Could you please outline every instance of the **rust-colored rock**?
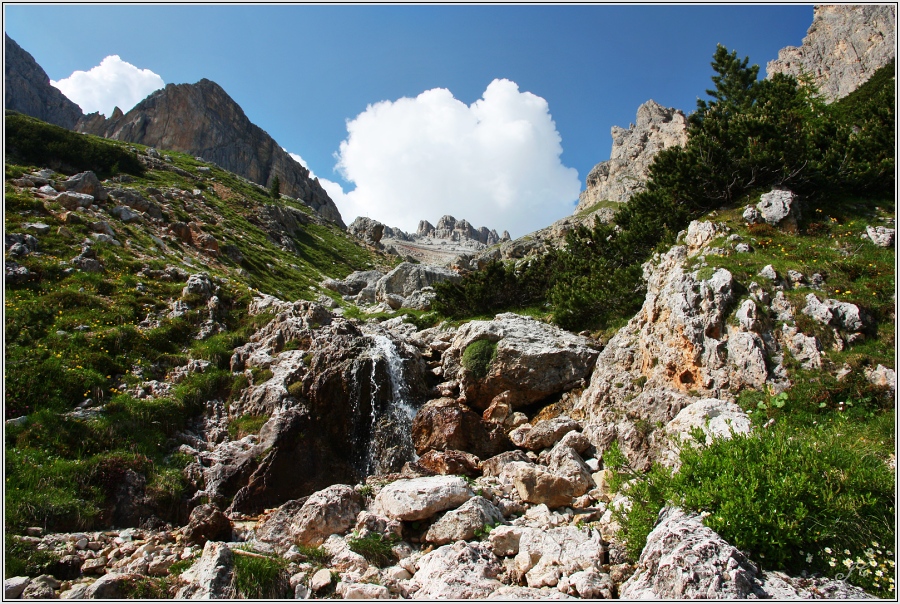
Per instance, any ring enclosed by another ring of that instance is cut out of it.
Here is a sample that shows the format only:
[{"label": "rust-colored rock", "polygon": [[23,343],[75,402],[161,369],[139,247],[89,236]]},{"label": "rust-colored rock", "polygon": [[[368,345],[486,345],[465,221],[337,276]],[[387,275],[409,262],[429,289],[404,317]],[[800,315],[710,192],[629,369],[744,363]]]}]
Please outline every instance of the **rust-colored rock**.
[{"label": "rust-colored rock", "polygon": [[479,469],[480,461],[476,456],[462,451],[451,450],[443,451],[431,450],[420,457],[416,463],[437,474],[448,475],[463,475],[473,477],[480,475],[481,473]]},{"label": "rust-colored rock", "polygon": [[484,421],[481,416],[453,399],[442,398],[430,401],[419,410],[413,422],[412,430],[413,442],[417,454],[421,455],[431,450],[445,451],[450,450],[464,451],[475,455],[480,458],[488,458],[512,448],[512,444],[504,433],[502,427]]}]

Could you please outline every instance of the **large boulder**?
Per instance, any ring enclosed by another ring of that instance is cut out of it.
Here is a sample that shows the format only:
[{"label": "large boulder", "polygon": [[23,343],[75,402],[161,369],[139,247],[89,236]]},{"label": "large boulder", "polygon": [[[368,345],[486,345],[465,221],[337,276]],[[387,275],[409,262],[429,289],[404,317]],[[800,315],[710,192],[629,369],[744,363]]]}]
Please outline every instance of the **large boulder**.
[{"label": "large boulder", "polygon": [[[442,356],[445,379],[457,379],[460,383],[461,393],[469,406],[484,411],[495,399],[504,401],[512,408],[522,407],[573,388],[588,377],[599,354],[592,341],[531,318],[509,313],[498,314],[492,321],[472,321],[460,328],[451,346]],[[473,370],[465,351],[481,339],[496,345],[495,353],[481,376],[479,369]]]},{"label": "large boulder", "polygon": [[398,520],[411,521],[426,519],[439,512],[457,507],[475,495],[467,482],[459,476],[435,476],[398,480],[384,487],[375,498],[374,507],[376,513]]},{"label": "large boulder", "polygon": [[553,508],[571,505],[576,491],[572,482],[565,478],[552,473],[535,464],[527,464],[520,462],[513,462],[516,464],[513,482],[521,500],[532,504],[545,504],[549,507]]},{"label": "large boulder", "polygon": [[483,420],[480,415],[453,399],[445,398],[430,401],[418,411],[413,421],[412,430],[413,443],[417,454],[422,455],[431,450],[443,451],[456,450],[467,452],[481,458],[491,457],[512,448],[512,444],[506,436],[501,426]]},{"label": "large boulder", "polygon": [[403,262],[379,280],[375,286],[375,296],[378,301],[386,301],[391,294],[404,298],[410,296],[416,291],[446,281],[456,282],[462,279],[459,275],[448,269],[440,267],[422,264],[415,264],[408,262]]},{"label": "large boulder", "polygon": [[750,598],[803,599],[815,597],[871,598],[864,591],[840,581],[825,579],[795,579],[781,573],[760,572],[757,565],[704,524],[699,514],[689,513],[675,507],[668,507],[661,510],[656,527],[650,533],[634,574],[620,586],[619,594],[621,599],[746,599]]},{"label": "large boulder", "polygon": [[419,589],[415,594],[416,599],[478,599],[485,598],[503,585],[497,578],[503,568],[487,543],[478,542],[474,543],[458,542],[440,547],[422,557],[419,562],[417,571],[410,582]]},{"label": "large boulder", "polygon": [[72,176],[58,184],[58,188],[62,190],[90,195],[97,200],[104,201],[108,198],[108,193],[94,173],[90,171],[86,171]]},{"label": "large boulder", "polygon": [[233,587],[234,571],[234,554],[226,543],[210,541],[205,544],[201,559],[186,572],[181,577],[189,582],[179,590],[176,597],[180,599],[227,599],[235,596]]},{"label": "large boulder", "polygon": [[209,541],[231,541],[233,525],[230,519],[226,516],[213,504],[201,504],[193,509],[190,514],[189,523],[183,530],[187,543],[202,545]]},{"label": "large boulder", "polygon": [[308,498],[291,522],[291,534],[296,543],[316,546],[321,544],[332,534],[344,533],[354,524],[363,504],[362,496],[350,486],[337,484],[315,493]]},{"label": "large boulder", "polygon": [[572,526],[545,529],[533,528],[523,528],[516,557],[517,572],[523,575],[529,587],[537,588],[556,585],[562,576],[568,576],[581,571],[592,569],[599,570],[606,562],[606,548],[598,531],[594,530],[585,530]]},{"label": "large boulder", "polygon": [[502,523],[504,519],[502,512],[488,500],[481,496],[477,496],[470,499],[460,507],[446,513],[430,527],[425,536],[426,541],[439,545],[461,540],[466,541],[473,539],[479,530],[483,530],[488,525],[496,525]]},{"label": "large boulder", "polygon": [[348,227],[348,232],[353,235],[372,245],[377,245],[380,241],[384,233],[384,224],[367,217],[357,217]]},{"label": "large boulder", "polygon": [[800,214],[797,197],[793,192],[783,189],[776,189],[762,195],[756,207],[763,221],[770,225],[786,229],[792,232],[796,232],[798,219]]}]

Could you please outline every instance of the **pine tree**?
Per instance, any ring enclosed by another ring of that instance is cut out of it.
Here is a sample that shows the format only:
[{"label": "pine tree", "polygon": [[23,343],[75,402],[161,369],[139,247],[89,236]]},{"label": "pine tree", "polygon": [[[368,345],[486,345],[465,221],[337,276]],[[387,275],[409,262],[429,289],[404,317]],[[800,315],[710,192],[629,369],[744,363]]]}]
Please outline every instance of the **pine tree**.
[{"label": "pine tree", "polygon": [[270,186],[270,194],[273,199],[280,199],[280,190],[281,186],[280,179],[277,175],[273,177],[272,182]]}]

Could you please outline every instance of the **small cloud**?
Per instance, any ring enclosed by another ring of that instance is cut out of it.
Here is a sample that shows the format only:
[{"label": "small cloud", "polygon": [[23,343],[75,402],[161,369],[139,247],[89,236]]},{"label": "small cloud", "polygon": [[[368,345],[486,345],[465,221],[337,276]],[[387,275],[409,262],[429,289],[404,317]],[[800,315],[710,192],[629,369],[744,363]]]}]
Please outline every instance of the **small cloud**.
[{"label": "small cloud", "polygon": [[529,92],[520,92],[517,83],[497,78],[488,85],[481,99],[469,106],[454,98],[450,90],[438,88],[426,91],[416,97],[376,103],[347,123],[348,137],[340,145],[336,170],[357,188],[344,194],[336,182],[325,188],[348,221],[361,214],[412,232],[422,218],[434,222],[444,214],[466,219],[474,225],[510,231],[514,237],[541,228],[570,213],[581,187],[576,170],[561,164],[561,138],[552,119],[546,100]]},{"label": "small cloud", "polygon": [[86,113],[99,112],[108,117],[117,105],[124,113],[128,111],[152,92],[166,86],[161,77],[148,69],[140,69],[129,63],[124,61],[116,54],[103,59],[100,64],[88,71],[76,71],[67,78],[49,82],[79,106]]}]

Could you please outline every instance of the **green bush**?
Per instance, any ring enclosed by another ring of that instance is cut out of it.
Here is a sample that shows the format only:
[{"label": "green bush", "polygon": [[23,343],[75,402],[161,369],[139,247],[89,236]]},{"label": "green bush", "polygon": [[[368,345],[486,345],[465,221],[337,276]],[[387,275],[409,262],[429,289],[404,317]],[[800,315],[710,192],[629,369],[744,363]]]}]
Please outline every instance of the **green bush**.
[{"label": "green bush", "polygon": [[7,111],[5,120],[7,153],[29,164],[53,167],[61,172],[75,173],[90,170],[95,172],[99,178],[105,178],[123,172],[142,177],[145,170],[134,154],[113,143],[95,137],[79,134],[12,111]]},{"label": "green bush", "polygon": [[[630,558],[637,559],[661,507],[667,503],[707,514],[704,523],[765,568],[821,572],[833,575],[836,571],[823,557],[807,559],[806,553],[845,549],[862,552],[875,543],[894,543],[894,477],[884,460],[875,455],[864,438],[846,438],[856,429],[853,422],[837,421],[812,427],[796,428],[784,420],[765,430],[713,441],[708,447],[684,447],[680,453],[681,466],[677,474],[655,465],[648,474],[626,473],[634,481],[625,486],[623,477],[618,477],[613,486],[624,490],[632,500],[631,511],[618,513]],[[628,471],[624,458],[615,446],[603,455],[607,468]]]},{"label": "green bush", "polygon": [[234,574],[233,584],[237,597],[244,599],[282,599],[290,596],[289,592],[290,588],[289,577],[286,570],[287,562],[283,559],[259,555],[242,555],[236,551],[234,555]]},{"label": "green bush", "polygon": [[53,552],[38,549],[32,544],[21,541],[7,531],[5,537],[4,578],[19,576],[38,576],[44,574],[52,574],[59,559],[58,555]]},{"label": "green bush", "polygon": [[331,555],[323,547],[317,546],[311,546],[303,544],[295,544],[303,558],[314,565],[322,567],[331,563]]},{"label": "green bush", "polygon": [[486,377],[492,364],[496,357],[497,351],[497,343],[486,340],[478,340],[469,344],[464,351],[462,357],[462,366],[478,379],[482,379]]},{"label": "green bush", "polygon": [[357,533],[347,540],[348,546],[352,551],[361,555],[370,563],[380,567],[387,566],[396,562],[396,557],[392,550],[393,544],[392,540],[378,533],[370,533],[361,537]]}]

